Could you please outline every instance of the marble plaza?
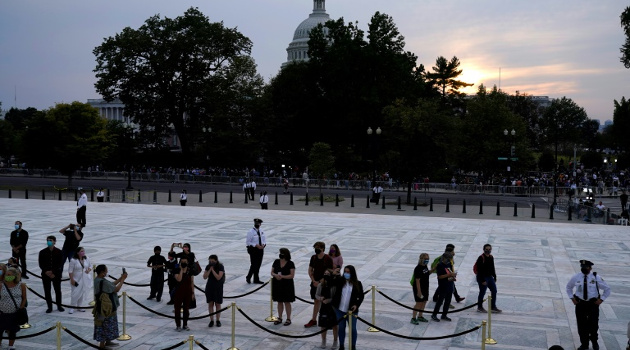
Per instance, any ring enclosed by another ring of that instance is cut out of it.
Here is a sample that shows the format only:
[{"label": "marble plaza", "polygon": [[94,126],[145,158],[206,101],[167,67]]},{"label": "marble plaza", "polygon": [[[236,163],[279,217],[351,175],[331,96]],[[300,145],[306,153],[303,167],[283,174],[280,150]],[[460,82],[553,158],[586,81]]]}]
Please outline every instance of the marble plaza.
[{"label": "marble plaza", "polygon": [[[628,227],[559,222],[500,220],[322,212],[275,210],[262,211],[254,208],[225,208],[90,202],[87,211],[87,225],[82,245],[93,262],[107,264],[111,275],[119,275],[123,266],[128,270],[130,283],[147,284],[151,274],[145,263],[156,245],[160,245],[165,256],[172,242],[189,242],[204,267],[208,254],[217,254],[226,269],[225,296],[240,295],[256,288],[244,281],[250,263],[243,243],[254,217],[261,217],[268,240],[261,275],[267,276],[280,247],[289,248],[297,268],[295,281],[297,297],[309,299],[307,268],[314,241],[339,244],[346,264],[354,265],[365,288],[375,285],[379,291],[411,307],[413,300],[409,280],[420,252],[428,252],[432,258],[442,253],[446,243],[456,244],[457,289],[467,299],[456,308],[475,303],[478,290],[471,268],[486,242],[492,244],[498,272],[498,307],[505,311],[492,317],[492,336],[498,343],[487,349],[546,349],[556,343],[569,350],[579,345],[573,305],[564,292],[566,283],[579,269],[578,259],[588,259],[595,263],[594,269],[611,285],[613,295],[600,307],[600,349],[624,349],[627,341],[626,331],[630,315],[630,232]],[[222,315],[223,328],[207,328],[208,318],[189,322],[190,333],[176,332],[173,320],[149,312],[129,300],[126,304],[126,332],[132,340],[120,341],[120,349],[163,349],[184,341],[191,335],[208,349],[228,349],[231,345],[232,309]],[[75,203],[71,201],[46,201],[2,198],[0,202],[0,215],[5,234],[0,237],[1,259],[9,258],[9,234],[15,220],[21,220],[30,237],[28,245],[28,269],[38,275],[37,252],[45,247],[46,236],[52,234],[58,237],[57,247],[62,247],[63,239],[57,231],[74,220]],[[437,337],[461,332],[479,325],[487,316],[472,309],[452,314],[453,322],[410,324],[411,311],[398,306],[376,293],[376,325],[399,335],[415,337]],[[234,301],[241,310],[257,322],[273,331],[294,336],[311,334],[319,329],[302,327],[310,318],[312,306],[300,301],[293,303],[292,326],[276,326],[263,320],[270,314],[269,286],[239,299],[226,299],[225,307]],[[359,322],[358,349],[481,349],[481,331],[476,331],[460,337],[438,340],[414,341],[385,334],[366,332],[367,326]],[[321,337],[287,338],[274,335],[258,328],[236,311],[235,347],[241,350],[258,349],[318,350]],[[17,334],[21,336],[45,330],[59,321],[72,332],[92,342],[93,323],[90,313],[45,313],[45,301],[29,292],[29,311],[32,327]],[[148,287],[124,286],[123,291],[142,304],[162,314],[173,314],[166,302],[147,301]],[[16,341],[17,349],[56,349],[55,331],[40,336]],[[62,349],[86,349],[86,346],[62,331]],[[197,291],[198,308],[191,311],[191,317],[207,314],[204,294]],[[370,321],[372,298],[368,293],[360,311],[360,317]],[[32,275],[27,285],[43,295],[41,281]],[[69,281],[62,284],[65,305],[69,303]],[[198,276],[195,283],[203,289],[205,281]],[[432,277],[431,293],[438,283]],[[122,309],[118,313],[122,333]]]}]

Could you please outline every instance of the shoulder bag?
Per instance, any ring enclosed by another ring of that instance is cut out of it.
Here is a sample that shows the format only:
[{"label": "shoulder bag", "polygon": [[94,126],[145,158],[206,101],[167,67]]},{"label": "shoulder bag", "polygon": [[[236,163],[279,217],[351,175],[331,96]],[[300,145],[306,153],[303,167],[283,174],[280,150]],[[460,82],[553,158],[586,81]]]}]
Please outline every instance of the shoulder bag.
[{"label": "shoulder bag", "polygon": [[[7,286],[3,283],[9,295],[12,300],[17,311],[15,313],[15,320],[17,325],[23,325],[28,323],[28,316],[27,309],[25,308],[19,308],[11,292]],[[23,285],[20,285],[21,290]]]}]

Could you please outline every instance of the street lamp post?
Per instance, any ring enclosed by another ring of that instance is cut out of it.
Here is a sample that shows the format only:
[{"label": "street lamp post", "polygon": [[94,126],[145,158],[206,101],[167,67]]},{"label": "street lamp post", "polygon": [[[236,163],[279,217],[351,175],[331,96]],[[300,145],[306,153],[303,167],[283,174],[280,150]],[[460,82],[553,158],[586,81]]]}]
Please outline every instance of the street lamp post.
[{"label": "street lamp post", "polygon": [[503,134],[504,132],[504,136],[508,137],[508,135],[512,135],[509,138],[510,150],[507,158],[508,166],[507,164],[508,184],[508,188],[511,184],[511,178],[510,174],[511,170],[511,161],[512,161],[515,154],[514,137],[516,133],[516,132],[513,128],[510,132],[506,129],[504,129]]},{"label": "street lamp post", "polygon": [[[372,148],[373,154],[374,152],[372,163],[373,161],[373,182],[374,186],[376,184],[377,172],[376,160],[378,156],[378,137],[382,134],[382,130],[379,126],[375,131],[370,127],[368,127],[367,132],[368,138],[369,136],[372,144]],[[374,138],[370,137],[374,134]]]},{"label": "street lamp post", "polygon": [[[204,127],[201,129],[204,136],[204,139],[208,139],[210,137],[212,130],[212,128],[210,127]],[[206,160],[209,163],[210,158],[209,158],[208,143],[210,142],[206,141],[206,153]]]},{"label": "street lamp post", "polygon": [[[134,151],[135,132],[130,130],[129,135],[129,144],[131,145],[128,156],[128,159],[131,159],[133,151]],[[128,165],[127,174],[128,172],[127,185],[126,190],[133,190],[133,188],[131,184],[131,180],[132,174],[131,176],[132,169],[132,165],[130,164]]]}]

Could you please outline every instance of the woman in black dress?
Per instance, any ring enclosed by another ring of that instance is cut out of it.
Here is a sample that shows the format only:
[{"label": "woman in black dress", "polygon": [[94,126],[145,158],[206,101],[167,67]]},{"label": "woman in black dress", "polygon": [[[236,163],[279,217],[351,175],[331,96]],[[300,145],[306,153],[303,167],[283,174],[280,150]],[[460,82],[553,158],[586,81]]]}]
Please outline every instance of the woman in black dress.
[{"label": "woman in black dress", "polygon": [[274,261],[271,271],[272,278],[272,299],[277,302],[278,315],[278,320],[273,323],[276,325],[282,323],[282,319],[283,311],[286,309],[287,318],[283,325],[287,326],[291,324],[291,303],[295,301],[295,291],[294,284],[295,266],[291,259],[290,251],[286,248],[279,248],[279,258]]},{"label": "woman in black dress", "polygon": [[[225,279],[225,272],[223,264],[219,263],[217,255],[209,255],[209,263],[204,272],[203,278],[207,280],[205,291],[206,299],[208,306],[209,313],[217,312],[221,309],[221,305],[223,301],[223,287]],[[216,326],[221,328],[220,313],[216,313]],[[214,327],[214,316],[210,316],[210,320],[208,327]]]}]

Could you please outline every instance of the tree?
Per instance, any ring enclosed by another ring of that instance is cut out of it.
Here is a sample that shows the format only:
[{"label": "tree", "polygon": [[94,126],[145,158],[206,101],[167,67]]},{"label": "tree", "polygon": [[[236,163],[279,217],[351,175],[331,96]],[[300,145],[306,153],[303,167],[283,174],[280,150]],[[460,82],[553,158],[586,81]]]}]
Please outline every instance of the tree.
[{"label": "tree", "polygon": [[620,16],[621,24],[625,34],[625,42],[620,49],[622,56],[620,60],[624,65],[625,67],[630,69],[630,6],[628,6]]},{"label": "tree", "polygon": [[553,100],[551,104],[544,112],[540,122],[542,134],[546,145],[553,145],[556,153],[559,145],[561,150],[568,148],[572,149],[575,144],[583,144],[582,133],[585,125],[588,121],[586,111],[572,100],[566,97]]},{"label": "tree", "polygon": [[71,104],[61,103],[52,108],[37,115],[29,124],[24,136],[24,160],[33,167],[53,168],[68,176],[68,182],[71,186],[73,172],[81,167],[85,167],[99,163],[106,158],[111,146],[111,140],[106,127],[106,120],[100,116],[98,110],[85,103],[75,102]]},{"label": "tree", "polygon": [[469,83],[464,82],[456,79],[462,74],[462,70],[459,67],[461,63],[457,57],[453,56],[450,61],[441,56],[436,59],[436,63],[434,67],[432,67],[433,72],[426,73],[428,78],[438,87],[441,92],[442,98],[446,100],[447,94],[452,95],[460,95],[459,89],[474,85]]},{"label": "tree", "polygon": [[309,166],[310,174],[315,176],[318,178],[329,178],[334,172],[334,168],[335,158],[333,155],[331,147],[329,144],[321,142],[315,142],[312,147],[309,154]]},{"label": "tree", "polygon": [[507,98],[508,108],[515,114],[521,117],[527,126],[526,133],[530,148],[537,149],[540,147],[540,127],[539,122],[542,111],[538,104],[533,100],[532,95],[522,94],[518,91],[516,91],[515,95],[509,95]]},{"label": "tree", "polygon": [[622,97],[620,101],[614,100],[613,123],[611,127],[611,133],[613,144],[613,148],[619,148],[623,151],[628,152],[630,151],[630,139],[628,136],[628,130],[630,130],[630,99]]},{"label": "tree", "polygon": [[[221,23],[213,23],[196,8],[190,8],[181,16],[172,19],[156,15],[147,19],[139,29],[125,28],[113,37],[106,38],[102,44],[94,49],[97,62],[95,70],[97,80],[95,87],[105,100],[120,99],[125,105],[126,114],[147,131],[165,137],[173,127],[180,141],[183,154],[187,155],[194,150],[196,141],[200,140],[202,127],[213,127],[214,117],[229,115],[248,116],[242,113],[242,99],[250,99],[258,97],[251,95],[237,95],[246,90],[255,93],[255,88],[249,89],[250,85],[262,85],[262,79],[256,74],[254,61],[250,57],[252,42],[235,29],[227,28]],[[237,128],[248,128],[247,122],[242,120],[231,120]]]}]

